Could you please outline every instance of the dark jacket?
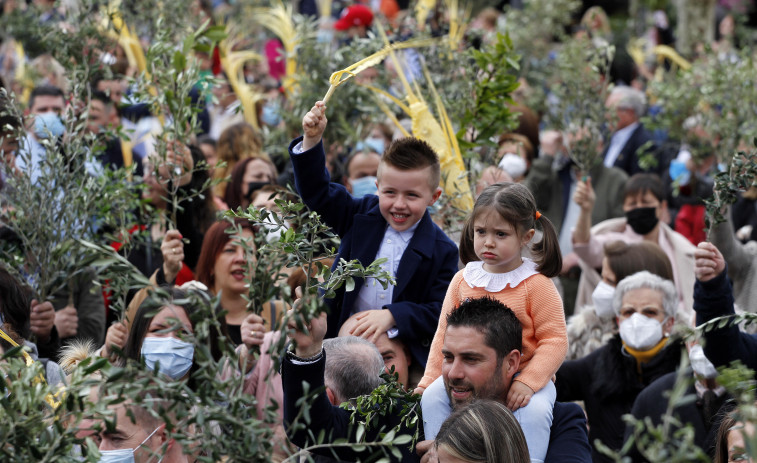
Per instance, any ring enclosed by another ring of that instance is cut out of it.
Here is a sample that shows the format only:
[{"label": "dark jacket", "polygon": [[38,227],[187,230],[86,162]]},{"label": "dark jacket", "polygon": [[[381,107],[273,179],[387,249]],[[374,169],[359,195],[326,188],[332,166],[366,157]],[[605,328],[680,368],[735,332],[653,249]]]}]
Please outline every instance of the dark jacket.
[{"label": "dark jacket", "polygon": [[[307,425],[293,428],[290,425],[300,411],[299,399],[305,395],[303,383],[307,383],[309,391],[316,391],[324,387],[325,351],[323,357],[312,364],[296,365],[286,357],[282,360],[281,374],[284,399],[284,421],[289,439],[296,445],[303,448],[314,443],[313,437],[324,431],[326,436],[324,443],[343,438],[354,443],[356,429],[349,424],[350,412],[330,404],[325,392],[320,392],[310,404],[309,411],[310,421]],[[544,463],[591,463],[591,447],[588,442],[586,420],[582,410],[577,404],[556,402],[554,406],[549,446]],[[400,415],[384,417],[378,427],[366,431],[365,443],[375,441],[382,426],[387,428],[395,426],[399,422]],[[373,461],[366,457],[369,452],[357,453],[349,448],[334,449],[339,460],[348,461]],[[400,447],[402,458],[398,460],[392,456],[392,461],[415,462],[420,459],[410,447]],[[315,454],[327,457],[334,457],[330,449],[313,450]],[[409,434],[415,430],[403,428],[398,434]]]},{"label": "dark jacket", "polygon": [[[706,331],[704,335],[705,342],[703,347],[705,355],[716,367],[727,366],[734,360],[738,360],[753,370],[757,370],[757,335],[751,335],[740,331],[738,325],[730,324],[727,326]],[[734,298],[730,280],[727,275],[727,268],[720,275],[707,282],[696,281],[694,289],[694,309],[696,313],[696,322],[697,326],[719,317],[724,316],[734,315]]]},{"label": "dark jacket", "polygon": [[[304,448],[317,444],[319,434],[323,433],[324,437],[321,443],[330,443],[338,439],[344,439],[348,442],[357,442],[357,427],[350,424],[350,411],[331,405],[324,388],[324,376],[326,361],[326,354],[324,350],[322,357],[314,363],[296,365],[286,356],[282,359],[281,372],[284,402],[284,423],[288,437],[297,447]],[[362,451],[358,452],[351,446],[329,448],[313,449],[312,453],[329,457],[336,457],[341,461],[374,461],[385,455],[391,462],[414,463],[421,460],[408,444],[399,447],[401,458],[395,458],[385,446],[386,455],[379,449],[367,447]],[[363,442],[376,442],[381,440],[379,434],[387,431],[398,424],[400,416],[400,414],[378,418],[379,423],[366,430]],[[310,422],[303,425],[302,421],[292,426],[300,411],[302,405],[308,408]],[[305,394],[304,383],[310,392],[319,391],[312,401],[297,403]],[[396,435],[411,434],[416,430],[403,427]]]},{"label": "dark jacket", "polygon": [[553,419],[550,431],[550,436],[548,450],[545,459],[545,463],[591,463],[591,448],[588,438],[586,418],[582,409],[576,404],[555,402],[553,410]]},{"label": "dark jacket", "polygon": [[[566,165],[559,171],[552,170],[553,158],[549,155],[534,160],[524,183],[534,195],[539,211],[548,217],[559,233],[561,229],[569,203],[572,199],[570,192],[571,185],[570,172],[572,165]],[[592,223],[596,224],[609,219],[623,216],[624,187],[628,177],[622,170],[614,168],[608,168],[599,163],[590,170],[591,183],[596,195],[596,200],[592,213]]]},{"label": "dark jacket", "polygon": [[[648,142],[653,142],[652,134],[645,129],[643,124],[639,123],[620,152],[613,165],[614,166],[624,171],[630,176],[639,173],[648,172],[660,175],[667,170],[669,163],[668,159],[662,159],[662,151],[658,150],[654,144],[647,146]],[[657,164],[654,168],[648,169],[642,168],[640,164],[640,158],[647,153],[651,153],[657,160]],[[608,138],[602,157],[604,159],[611,143],[611,139]]]},{"label": "dark jacket", "polygon": [[[399,263],[392,299],[384,308],[391,311],[399,331],[398,337],[410,350],[414,360],[425,367],[430,345],[437,327],[443,301],[449,284],[458,269],[458,248],[432,221],[427,211],[420,221]],[[347,261],[357,259],[365,266],[370,265],[375,259],[388,223],[380,213],[378,197],[371,194],[359,199],[352,198],[344,186],[329,181],[322,143],[300,154],[294,154],[291,149],[301,141],[300,137],[293,141],[289,149],[294,168],[296,188],[307,206],[321,215],[322,219],[342,238],[335,267],[341,258]],[[336,297],[325,301],[329,307],[327,337],[336,337],[341,326],[353,312],[355,302],[364,282],[356,278],[354,290],[346,293],[344,287],[337,291]]]},{"label": "dark jacket", "polygon": [[[691,425],[694,431],[694,443],[701,449],[712,456],[714,452],[715,438],[724,414],[719,412],[729,398],[728,393],[718,397],[712,396],[684,402],[673,408],[673,416],[683,425]],[[669,401],[669,391],[673,390],[678,376],[676,372],[671,372],[656,380],[641,392],[634,402],[631,413],[635,418],[640,420],[649,417],[653,425],[658,426],[662,423],[662,418],[667,412]],[[633,462],[643,462],[647,461],[634,447],[630,454]],[[686,390],[685,396],[697,396],[693,381]],[[673,422],[670,426],[670,437],[682,427]],[[631,436],[633,428],[629,426],[626,430],[625,441]],[[692,373],[690,369],[683,379],[692,381]]]},{"label": "dark jacket", "polygon": [[[641,391],[655,380],[667,373],[674,371],[679,364],[683,342],[677,339],[671,339],[661,352],[649,362],[641,365],[641,374],[637,373],[637,361],[623,350],[621,337],[617,334],[602,347],[581,359],[564,362],[558,371],[556,384],[558,401],[584,401],[590,429],[589,441],[593,444],[597,438],[612,449],[619,450],[622,446],[625,429],[622,416],[630,411],[635,399]],[[611,462],[609,458],[599,453],[594,445],[593,458],[594,462]]]}]

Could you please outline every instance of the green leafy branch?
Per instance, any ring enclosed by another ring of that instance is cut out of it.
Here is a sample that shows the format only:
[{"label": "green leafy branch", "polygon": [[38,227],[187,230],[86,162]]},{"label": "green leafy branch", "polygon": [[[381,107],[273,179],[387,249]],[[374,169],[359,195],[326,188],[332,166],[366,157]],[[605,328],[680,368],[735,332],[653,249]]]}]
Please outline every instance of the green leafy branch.
[{"label": "green leafy branch", "polygon": [[[709,230],[726,220],[723,212],[725,207],[736,202],[740,194],[750,188],[757,185],[757,150],[754,149],[748,153],[741,151],[734,155],[727,171],[714,174],[714,194],[709,198],[705,200],[706,209],[707,213],[705,217],[706,225]],[[757,137],[753,143],[757,148]]]},{"label": "green leafy branch", "polygon": [[[382,417],[400,417],[399,421],[395,427],[388,431],[383,437],[383,441],[393,442],[395,446],[408,445],[414,447],[420,436],[420,425],[422,421],[420,403],[421,396],[407,391],[398,381],[398,377],[392,366],[392,371],[381,375],[384,382],[376,388],[368,395],[364,395],[356,398],[354,407],[348,403],[342,404],[342,408],[352,410],[351,421],[366,429],[377,426]],[[403,428],[413,431],[411,435],[403,434],[397,435]],[[399,449],[393,447],[392,452],[395,457],[400,458]],[[357,442],[361,441],[360,437],[364,432],[359,429]]]}]

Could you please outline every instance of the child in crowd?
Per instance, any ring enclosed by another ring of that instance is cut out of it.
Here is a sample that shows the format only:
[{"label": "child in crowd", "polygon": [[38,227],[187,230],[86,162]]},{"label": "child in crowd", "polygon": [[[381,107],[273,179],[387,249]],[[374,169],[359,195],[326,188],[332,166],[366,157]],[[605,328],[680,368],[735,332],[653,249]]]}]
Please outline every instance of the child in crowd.
[{"label": "child in crowd", "polygon": [[458,253],[456,246],[432,221],[427,210],[440,196],[440,165],[437,155],[428,144],[415,138],[406,138],[395,141],[385,151],[378,169],[377,180],[378,196],[370,194],[360,198],[353,198],[343,185],[330,182],[321,138],[327,124],[324,103],[319,101],[303,118],[304,137],[294,140],[290,146],[290,155],[294,168],[295,184],[306,205],[321,215],[323,219],[342,238],[337,261],[358,259],[365,266],[380,258],[388,258],[382,267],[396,278],[396,285],[384,289],[373,280],[357,280],[353,291],[340,290],[334,299],[326,301],[329,306],[327,337],[336,337],[342,324],[353,314],[360,313],[358,322],[350,333],[374,341],[384,332],[408,346],[416,363],[425,366],[432,337],[438,321],[444,295],[451,279],[457,271]]},{"label": "child in crowd", "polygon": [[[533,196],[525,186],[515,183],[499,183],[487,187],[477,199],[472,213],[466,222],[460,244],[460,256],[466,267],[455,275],[448,290],[424,375],[416,392],[424,393],[422,401],[425,438],[431,440],[450,411],[450,402],[455,400],[456,393],[464,397],[466,391],[451,387],[446,391],[442,380],[443,346],[447,315],[456,309],[464,300],[486,296],[499,300],[513,310],[523,327],[523,355],[518,373],[509,389],[506,402],[507,407],[514,412],[524,431],[532,461],[545,460],[556,392],[552,379],[565,358],[568,345],[565,319],[561,298],[550,278],[558,274],[562,266],[558,236],[551,222],[537,211]],[[532,247],[535,260],[521,257],[521,249],[528,245],[535,233],[536,223],[541,224],[543,239]]]}]

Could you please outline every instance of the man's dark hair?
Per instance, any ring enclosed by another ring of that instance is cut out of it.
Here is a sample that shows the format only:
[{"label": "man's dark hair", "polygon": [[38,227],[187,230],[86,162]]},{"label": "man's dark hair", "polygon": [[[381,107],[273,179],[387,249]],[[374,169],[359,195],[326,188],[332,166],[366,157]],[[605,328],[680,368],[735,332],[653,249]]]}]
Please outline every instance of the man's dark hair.
[{"label": "man's dark hair", "polygon": [[522,325],[510,308],[498,301],[487,297],[467,300],[447,316],[447,327],[471,327],[484,334],[485,344],[496,351],[498,359],[502,359],[514,349],[522,352]]},{"label": "man's dark hair", "polygon": [[639,195],[643,195],[647,192],[649,192],[661,202],[666,199],[665,188],[663,182],[657,174],[647,173],[638,173],[629,178],[625,185],[624,198],[635,197]]},{"label": "man's dark hair", "polygon": [[65,99],[64,92],[58,87],[51,85],[40,85],[42,86],[35,87],[30,94],[28,107],[31,108],[34,106],[34,101],[36,97],[45,96],[60,97]]},{"label": "man's dark hair", "polygon": [[108,106],[113,107],[114,103],[111,99],[105,92],[97,90],[92,90],[90,99],[99,101],[103,103],[107,108]]},{"label": "man's dark hair", "polygon": [[[431,175],[429,179],[429,184],[433,191],[437,188],[440,182],[440,162],[437,154],[429,144],[422,140],[412,137],[407,137],[393,141],[386,150],[382,157],[382,163],[404,171],[422,169],[427,167],[431,167]],[[378,178],[380,178],[381,167],[380,165]]]}]

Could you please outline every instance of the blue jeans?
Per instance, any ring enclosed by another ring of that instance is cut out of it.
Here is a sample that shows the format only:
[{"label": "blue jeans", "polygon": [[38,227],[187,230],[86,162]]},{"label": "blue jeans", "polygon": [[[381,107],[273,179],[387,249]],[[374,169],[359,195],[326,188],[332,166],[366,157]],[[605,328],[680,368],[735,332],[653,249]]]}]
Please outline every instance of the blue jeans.
[{"label": "blue jeans", "polygon": [[[548,448],[554,403],[556,399],[556,390],[553,382],[549,381],[546,386],[532,396],[528,405],[515,411],[514,415],[520,424],[524,434],[532,463],[540,463],[544,461]],[[424,391],[421,402],[425,440],[434,440],[442,424],[452,411],[448,396],[441,375]]]}]

